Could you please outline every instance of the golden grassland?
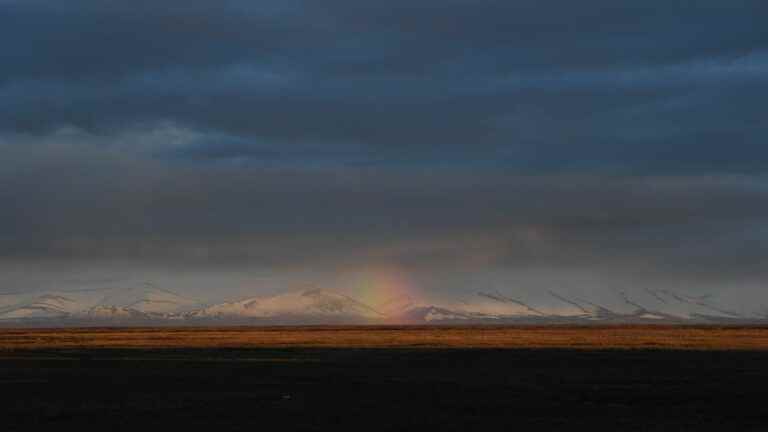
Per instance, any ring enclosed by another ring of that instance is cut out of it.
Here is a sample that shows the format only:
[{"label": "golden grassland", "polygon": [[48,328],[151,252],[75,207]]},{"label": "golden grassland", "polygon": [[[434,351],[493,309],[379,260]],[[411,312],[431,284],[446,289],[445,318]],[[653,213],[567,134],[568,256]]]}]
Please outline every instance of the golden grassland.
[{"label": "golden grassland", "polygon": [[666,326],[634,326],[487,326],[463,327],[377,326],[243,327],[158,328],[77,328],[55,329],[0,329],[0,350],[103,348],[289,348],[441,348],[450,349],[471,348],[520,349],[543,348],[584,349],[681,349],[704,350],[768,350],[768,328],[760,327]]}]

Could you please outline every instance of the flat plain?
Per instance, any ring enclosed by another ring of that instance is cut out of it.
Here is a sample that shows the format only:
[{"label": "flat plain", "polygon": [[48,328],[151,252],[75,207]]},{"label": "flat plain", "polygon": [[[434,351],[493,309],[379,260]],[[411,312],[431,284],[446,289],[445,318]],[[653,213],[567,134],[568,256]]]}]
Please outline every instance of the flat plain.
[{"label": "flat plain", "polygon": [[636,349],[649,348],[687,350],[768,350],[768,328],[764,327],[623,325],[619,326],[347,326],[263,327],[95,328],[45,329],[0,329],[0,350],[82,348],[94,349],[113,348],[334,348],[446,348],[463,349],[476,348],[522,349],[541,348],[593,349]]},{"label": "flat plain", "polygon": [[487,429],[510,430],[595,430],[648,431],[687,430],[768,430],[768,329],[751,327],[596,326],[592,327],[365,327],[0,329],[0,383],[5,401],[0,408],[3,430],[39,430],[52,427],[123,430],[153,429],[222,430],[341,431],[418,430],[461,431]]}]

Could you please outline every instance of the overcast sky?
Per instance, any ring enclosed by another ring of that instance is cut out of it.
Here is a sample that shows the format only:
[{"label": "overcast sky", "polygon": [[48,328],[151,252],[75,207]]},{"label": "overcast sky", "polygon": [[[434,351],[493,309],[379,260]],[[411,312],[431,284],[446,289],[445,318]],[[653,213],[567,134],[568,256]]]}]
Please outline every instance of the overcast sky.
[{"label": "overcast sky", "polygon": [[97,283],[103,277],[146,278],[208,298],[288,289],[297,284],[331,284],[340,274],[366,269],[397,269],[430,294],[471,292],[487,286],[506,289],[583,289],[586,283],[623,288],[645,284],[672,285],[693,292],[751,292],[764,288],[768,269],[768,1],[542,0],[236,1],[0,0],[0,292]]}]

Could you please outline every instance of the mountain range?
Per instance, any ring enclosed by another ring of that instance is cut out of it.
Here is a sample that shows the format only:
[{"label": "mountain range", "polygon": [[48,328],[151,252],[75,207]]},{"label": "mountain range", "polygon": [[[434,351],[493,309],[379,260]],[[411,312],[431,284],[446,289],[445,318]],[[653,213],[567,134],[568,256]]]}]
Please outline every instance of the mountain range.
[{"label": "mountain range", "polygon": [[490,291],[476,291],[463,300],[438,304],[418,302],[407,296],[392,298],[380,304],[367,304],[345,294],[321,289],[302,290],[269,296],[250,297],[230,302],[209,304],[145,283],[137,286],[54,291],[39,293],[0,293],[0,325],[10,326],[29,325],[65,326],[70,325],[218,325],[239,324],[264,325],[287,324],[597,324],[638,323],[768,323],[768,314],[763,307],[752,312],[728,309],[708,296],[696,296],[664,289],[645,289],[639,292],[613,291],[611,296],[600,296],[600,301],[549,291],[532,298],[510,292]]}]

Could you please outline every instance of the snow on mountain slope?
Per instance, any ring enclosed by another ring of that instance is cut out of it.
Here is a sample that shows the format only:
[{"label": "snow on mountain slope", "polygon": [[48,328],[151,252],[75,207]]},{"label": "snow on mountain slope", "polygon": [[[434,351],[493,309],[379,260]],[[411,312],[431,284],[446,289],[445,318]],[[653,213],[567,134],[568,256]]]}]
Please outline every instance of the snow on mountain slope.
[{"label": "snow on mountain slope", "polygon": [[585,318],[598,316],[603,308],[599,305],[583,301],[578,301],[559,294],[553,291],[549,291],[535,298],[529,298],[520,293],[497,291],[487,292],[483,291],[477,292],[475,297],[468,300],[460,310],[468,311],[506,318]]},{"label": "snow on mountain slope", "polygon": [[73,292],[48,292],[34,295],[29,295],[18,298],[16,303],[0,310],[0,319],[44,318],[59,318],[74,314],[90,308],[94,306],[98,300],[92,298],[87,293]]},{"label": "snow on mountain slope", "polygon": [[609,291],[600,294],[600,303],[578,296],[567,295],[550,290],[548,296],[530,299],[518,293],[478,292],[478,297],[485,301],[473,301],[458,310],[476,312],[480,312],[500,318],[573,318],[592,320],[634,321],[639,320],[667,320],[671,321],[692,320],[745,319],[750,318],[720,306],[712,298],[687,295],[667,290],[646,289],[641,291],[636,290],[630,293],[623,291]]},{"label": "snow on mountain slope", "polygon": [[261,297],[251,298],[235,302],[219,304],[195,312],[191,316],[199,318],[212,317],[241,317],[264,318],[286,316],[299,317],[303,316],[324,317],[344,317],[370,319],[380,319],[386,316],[371,307],[345,295],[323,290],[306,290],[308,291],[294,292],[268,297]]},{"label": "snow on mountain slope", "polygon": [[466,308],[477,311],[480,310],[485,313],[504,316],[545,316],[548,314],[541,310],[533,303],[523,299],[494,291],[496,292],[478,292],[477,297],[468,304]]},{"label": "snow on mountain slope", "polygon": [[131,308],[114,306],[97,306],[86,311],[79,316],[79,318],[88,318],[102,320],[123,320],[146,319],[152,318],[151,315]]},{"label": "snow on mountain slope", "polygon": [[199,308],[202,306],[200,302],[180,295],[168,290],[158,288],[146,283],[142,286],[111,290],[100,302],[99,305],[110,306],[118,306],[135,310],[140,312],[161,314],[163,313],[170,314],[188,312]]},{"label": "snow on mountain slope", "polygon": [[431,306],[414,306],[396,316],[389,318],[394,322],[405,324],[438,323],[460,323],[462,322],[467,323],[471,322],[473,323],[485,321],[491,322],[499,320],[503,316],[478,312],[474,312],[446,307],[430,305]]},{"label": "snow on mountain slope", "polygon": [[627,300],[645,309],[667,315],[690,319],[707,317],[712,318],[747,318],[739,313],[722,306],[718,305],[716,301],[707,296],[697,296],[689,295],[669,290],[651,289],[645,289],[643,292],[635,294],[622,294]]},{"label": "snow on mountain slope", "polygon": [[119,310],[131,311],[147,314],[175,314],[200,308],[200,303],[168,291],[145,284],[139,286],[99,288],[72,290],[51,291],[40,293],[20,294],[9,296],[0,296],[0,320],[35,319],[77,317],[103,317],[108,315],[107,311],[120,315]]}]

